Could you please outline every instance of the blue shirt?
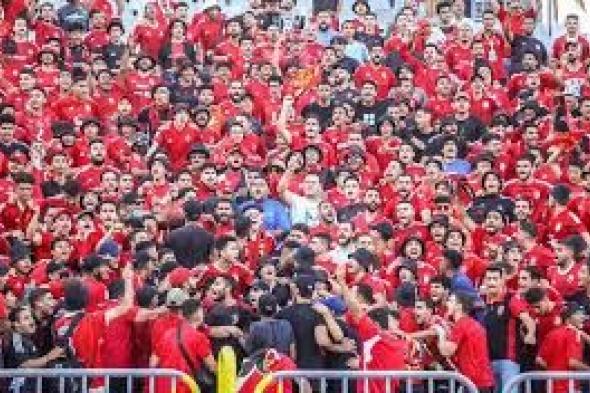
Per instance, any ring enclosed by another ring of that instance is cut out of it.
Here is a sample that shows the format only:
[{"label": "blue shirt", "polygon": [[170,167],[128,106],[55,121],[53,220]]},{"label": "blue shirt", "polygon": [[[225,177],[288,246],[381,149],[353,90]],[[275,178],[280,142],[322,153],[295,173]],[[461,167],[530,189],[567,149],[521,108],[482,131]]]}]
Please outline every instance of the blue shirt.
[{"label": "blue shirt", "polygon": [[[275,199],[267,198],[259,202],[261,204],[263,211],[263,226],[265,230],[280,230],[284,231],[290,229],[291,225],[289,213],[285,205]],[[252,203],[257,203],[253,200],[249,200],[240,206],[241,210],[246,206]]]},{"label": "blue shirt", "polygon": [[468,175],[471,171],[471,165],[468,161],[460,159],[455,160],[443,165],[443,171],[446,173],[464,175]]}]

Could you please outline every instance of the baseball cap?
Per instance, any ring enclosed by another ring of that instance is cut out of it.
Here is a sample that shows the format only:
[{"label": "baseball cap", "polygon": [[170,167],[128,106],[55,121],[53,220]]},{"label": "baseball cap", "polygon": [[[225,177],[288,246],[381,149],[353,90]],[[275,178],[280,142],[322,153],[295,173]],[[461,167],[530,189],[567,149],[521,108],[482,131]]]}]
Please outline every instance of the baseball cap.
[{"label": "baseball cap", "polygon": [[326,307],[330,309],[335,316],[341,316],[345,313],[347,309],[347,305],[341,297],[337,296],[331,296],[321,300],[321,303],[325,305]]},{"label": "baseball cap", "polygon": [[179,288],[172,288],[167,292],[166,299],[166,307],[181,307],[185,301],[189,298],[188,294],[183,290]]},{"label": "baseball cap", "polygon": [[120,251],[120,247],[118,243],[111,239],[103,241],[97,251],[98,255],[104,258],[111,259],[116,259],[119,255]]},{"label": "baseball cap", "polygon": [[173,287],[182,287],[188,281],[192,274],[190,270],[184,267],[177,267],[169,273],[168,277],[170,285]]}]

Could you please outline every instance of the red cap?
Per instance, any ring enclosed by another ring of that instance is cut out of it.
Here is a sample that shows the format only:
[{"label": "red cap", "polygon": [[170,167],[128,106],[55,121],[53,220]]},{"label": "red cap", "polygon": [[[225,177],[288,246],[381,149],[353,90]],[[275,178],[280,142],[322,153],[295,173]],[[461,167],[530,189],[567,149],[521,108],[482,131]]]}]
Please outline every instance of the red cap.
[{"label": "red cap", "polygon": [[182,267],[178,267],[171,271],[168,276],[171,287],[182,287],[189,279],[193,275],[189,269]]}]

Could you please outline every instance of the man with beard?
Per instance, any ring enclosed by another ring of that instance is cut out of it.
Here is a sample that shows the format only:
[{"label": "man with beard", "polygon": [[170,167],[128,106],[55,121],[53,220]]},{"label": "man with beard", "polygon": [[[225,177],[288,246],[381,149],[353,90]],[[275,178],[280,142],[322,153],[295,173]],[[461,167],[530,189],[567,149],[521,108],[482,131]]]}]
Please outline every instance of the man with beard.
[{"label": "man with beard", "polygon": [[245,289],[250,286],[253,280],[253,272],[240,262],[240,258],[242,251],[242,247],[236,237],[227,235],[216,238],[215,243],[215,248],[213,262],[204,267],[198,274],[198,282],[201,286],[210,282],[219,276],[223,276],[230,277],[235,283],[235,292],[240,293],[245,293]]},{"label": "man with beard", "polygon": [[254,316],[247,306],[239,301],[233,296],[233,292],[237,283],[230,277],[221,275],[215,278],[210,285],[204,300],[204,307],[207,311],[205,321],[209,327],[224,327],[226,333],[220,337],[212,337],[212,346],[213,352],[216,357],[222,347],[229,346],[233,348],[236,354],[238,364],[240,364],[245,354],[241,341],[254,318]]},{"label": "man with beard", "polygon": [[39,355],[45,355],[49,353],[53,347],[52,327],[54,320],[55,307],[57,303],[51,292],[45,288],[36,288],[31,291],[29,296],[32,315],[37,327],[34,339],[35,344],[39,351]]},{"label": "man with beard", "polygon": [[580,289],[580,277],[583,267],[583,263],[578,262],[581,253],[586,247],[586,245],[579,235],[572,235],[558,242],[554,247],[556,259],[556,265],[552,266],[547,269],[547,278],[550,284],[567,300],[572,299]]},{"label": "man with beard", "polygon": [[229,84],[228,88],[228,92],[227,99],[223,100],[219,105],[219,108],[222,112],[225,118],[233,118],[240,113],[240,106],[243,99],[246,93],[242,82],[238,80],[232,80]]},{"label": "man with beard", "polygon": [[192,123],[189,116],[188,107],[184,104],[178,104],[175,108],[173,121],[159,129],[155,136],[154,141],[148,153],[148,158],[159,149],[163,150],[167,155],[170,160],[173,171],[177,171],[181,169],[185,166],[188,155],[193,145],[198,139],[198,132]]},{"label": "man with beard", "polygon": [[216,237],[222,235],[226,235],[234,232],[234,222],[235,214],[233,206],[232,201],[229,199],[220,198],[215,201],[213,212],[214,220],[214,232]]},{"label": "man with beard", "polygon": [[433,302],[435,314],[443,318],[447,316],[447,307],[446,303],[449,295],[451,284],[450,280],[447,277],[439,275],[440,276],[433,277],[430,282],[430,291],[429,289],[430,298]]},{"label": "man with beard", "polygon": [[196,184],[197,200],[206,200],[216,195],[216,191],[218,182],[218,177],[217,170],[215,164],[211,163],[205,163],[201,168],[200,174]]},{"label": "man with beard", "polygon": [[533,211],[533,217],[538,217],[543,207],[543,202],[549,197],[550,187],[548,183],[534,178],[533,174],[535,158],[529,154],[521,155],[517,160],[515,168],[517,177],[506,182],[502,194],[515,200],[517,197],[526,198],[535,207]]},{"label": "man with beard", "polygon": [[214,51],[214,60],[217,62],[223,62],[232,64],[232,73],[236,76],[237,64],[241,55],[241,49],[240,45],[243,29],[241,20],[237,18],[232,18],[226,22],[225,31],[226,36],[224,41],[217,45]]},{"label": "man with beard", "polygon": [[[4,354],[5,366],[11,368],[16,368],[31,369],[47,367],[50,363],[64,356],[64,348],[56,347],[46,354],[42,355],[33,340],[38,332],[33,315],[30,308],[26,306],[19,306],[12,310],[9,316],[11,322],[14,329],[8,338],[3,349]],[[35,391],[36,383],[36,379],[14,378],[11,381],[11,390],[26,393]]]},{"label": "man with beard", "polygon": [[83,191],[87,191],[96,189],[100,186],[103,173],[108,170],[115,170],[105,164],[106,156],[106,149],[104,141],[101,139],[96,139],[89,142],[90,158],[91,163],[83,167],[78,174],[76,180]]},{"label": "man with beard", "polygon": [[290,221],[288,212],[285,206],[277,200],[269,197],[269,188],[266,180],[260,176],[251,181],[248,188],[250,199],[241,205],[242,211],[247,204],[255,203],[258,204],[262,207],[263,217],[263,226],[264,230],[268,231],[272,234],[277,234],[290,228]]},{"label": "man with beard", "polygon": [[35,184],[35,180],[32,174],[24,172],[17,172],[12,178],[15,184],[14,189],[14,194],[8,198],[7,203],[2,206],[0,210],[0,222],[4,227],[4,235],[9,238],[24,239],[26,233],[29,225],[35,214],[39,211],[39,207],[33,196],[33,189]]},{"label": "man with beard", "polygon": [[347,262],[351,253],[354,252],[354,240],[355,228],[353,223],[349,221],[344,221],[337,224],[338,229],[337,238],[337,245],[330,253],[331,259],[337,264],[343,264]]},{"label": "man with beard", "polygon": [[108,297],[108,289],[105,283],[109,278],[109,273],[110,269],[108,265],[108,261],[104,258],[96,254],[91,254],[85,258],[85,259],[81,265],[82,277],[82,281],[88,292],[88,297],[87,310],[91,312],[95,311],[104,305]]},{"label": "man with beard", "polygon": [[154,135],[161,125],[172,118],[172,108],[170,100],[171,93],[169,88],[164,85],[157,85],[151,89],[151,97],[150,104],[141,110],[138,116],[138,121],[141,126],[143,131],[147,132],[151,135]]},{"label": "man with beard", "polygon": [[317,117],[320,121],[320,126],[322,130],[327,128],[332,120],[332,114],[334,106],[332,90],[330,83],[326,80],[322,80],[317,87],[317,99],[304,107],[301,113],[306,118],[310,115]]},{"label": "man with beard", "polygon": [[13,115],[7,114],[2,114],[0,117],[0,153],[9,156],[18,151],[24,154],[28,154],[29,150],[28,146],[15,138],[16,121]]},{"label": "man with beard", "polygon": [[420,222],[416,221],[414,205],[408,201],[401,201],[397,203],[395,210],[395,216],[396,222],[395,227],[396,231],[394,237],[394,242],[396,250],[399,252],[401,246],[408,237],[415,236],[419,238],[423,241],[429,240],[429,234],[427,226]]},{"label": "man with beard", "polygon": [[351,221],[355,219],[359,213],[363,211],[365,207],[361,200],[361,191],[359,178],[354,175],[349,175],[343,183],[343,191],[345,199],[345,204],[337,210],[339,221]]},{"label": "man with beard", "polygon": [[[386,107],[382,101],[378,101],[377,97],[378,91],[378,85],[372,80],[367,80],[361,83],[360,99],[355,108],[355,116],[354,120],[362,123],[366,126],[372,128],[376,126],[378,121],[385,113]],[[362,66],[358,68],[360,70]]]},{"label": "man with beard", "polygon": [[200,203],[193,199],[186,201],[183,207],[185,215],[186,224],[183,227],[176,229],[169,233],[165,242],[167,248],[172,249],[179,264],[188,268],[192,268],[207,261],[211,253],[213,246],[213,236],[198,224],[199,219],[202,212],[202,207]]},{"label": "man with beard", "polygon": [[383,214],[381,196],[378,189],[374,187],[370,187],[365,191],[363,199],[363,209],[353,220],[355,226],[361,230],[367,230],[374,225],[381,223],[388,222],[388,221]]},{"label": "man with beard", "polygon": [[175,104],[183,103],[190,107],[197,105],[198,89],[196,82],[196,70],[192,64],[185,64],[180,66],[178,72],[178,77],[172,89],[172,97],[171,101]]},{"label": "man with beard", "polygon": [[472,239],[472,248],[477,255],[481,257],[486,257],[485,252],[489,245],[502,245],[509,239],[503,232],[506,222],[506,218],[502,211],[493,208],[486,211],[482,224],[470,228],[472,231],[471,235]]},{"label": "man with beard", "polygon": [[382,64],[385,57],[383,46],[380,44],[375,44],[370,48],[369,55],[369,62],[361,65],[355,70],[354,78],[356,86],[360,88],[363,87],[366,82],[372,81],[377,89],[377,99],[382,100],[388,97],[389,91],[396,83],[396,79],[394,73],[387,67]]}]

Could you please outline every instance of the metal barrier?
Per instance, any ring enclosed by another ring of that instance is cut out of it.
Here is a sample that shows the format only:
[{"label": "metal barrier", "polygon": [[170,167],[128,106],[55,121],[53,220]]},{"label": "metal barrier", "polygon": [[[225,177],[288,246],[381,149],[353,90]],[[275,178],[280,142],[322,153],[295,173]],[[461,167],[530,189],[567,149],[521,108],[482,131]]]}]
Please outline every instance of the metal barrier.
[{"label": "metal barrier", "polygon": [[[568,393],[572,393],[576,392],[575,383],[577,381],[583,381],[590,382],[590,372],[529,372],[521,374],[509,380],[501,393],[510,393],[514,392],[531,393],[533,392],[533,381],[542,382],[546,383],[546,389],[541,389],[541,391],[551,393],[553,392],[554,384],[562,381],[567,383],[567,389]],[[524,385],[524,390],[519,389],[523,383]]]},{"label": "metal barrier", "polygon": [[[352,381],[362,381],[366,384],[370,381],[385,381],[383,393],[391,393],[400,390],[393,387],[399,381],[405,382],[405,393],[412,393],[415,382],[427,383],[421,391],[425,393],[435,393],[435,382],[448,383],[447,393],[456,393],[462,390],[466,393],[478,393],[477,387],[466,377],[456,372],[434,371],[362,371],[340,370],[298,370],[296,371],[283,371],[267,374],[256,387],[254,393],[263,393],[267,387],[276,382],[278,386],[277,391],[281,393],[285,392],[284,385],[286,381],[299,381],[299,393],[305,392],[303,381],[319,381],[319,386],[314,387],[313,392],[326,393],[328,380],[336,380],[341,382],[340,392],[347,393]],[[364,389],[365,393],[371,390]]]},{"label": "metal barrier", "polygon": [[179,384],[184,384],[190,389],[191,393],[200,393],[198,386],[191,377],[184,373],[176,370],[168,369],[57,369],[0,369],[0,379],[11,379],[13,383],[24,383],[28,379],[35,379],[35,392],[40,393],[45,392],[43,383],[57,380],[58,384],[57,388],[60,393],[66,392],[66,385],[73,379],[79,388],[78,392],[83,393],[89,393],[91,388],[91,380],[94,378],[102,378],[104,381],[104,388],[103,392],[109,393],[114,380],[121,381],[126,387],[124,392],[129,393],[136,392],[134,381],[141,380],[145,380],[147,389],[144,388],[143,392],[154,393],[156,385],[156,378],[170,378],[171,393],[176,392]]}]

